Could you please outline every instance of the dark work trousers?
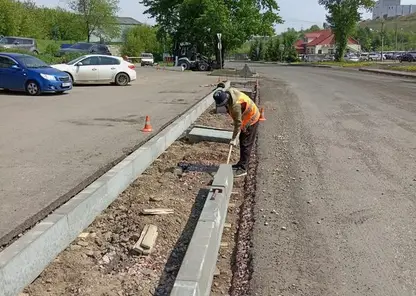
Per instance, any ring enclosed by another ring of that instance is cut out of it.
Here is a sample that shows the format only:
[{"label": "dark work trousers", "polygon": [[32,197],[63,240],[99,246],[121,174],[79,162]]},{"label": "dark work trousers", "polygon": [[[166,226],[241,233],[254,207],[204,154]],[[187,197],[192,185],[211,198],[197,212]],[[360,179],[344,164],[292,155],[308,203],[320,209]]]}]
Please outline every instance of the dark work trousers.
[{"label": "dark work trousers", "polygon": [[257,132],[257,128],[259,124],[259,120],[256,123],[250,126],[244,131],[241,132],[239,137],[240,149],[240,159],[237,165],[243,169],[247,171],[250,158],[253,145],[255,141]]}]

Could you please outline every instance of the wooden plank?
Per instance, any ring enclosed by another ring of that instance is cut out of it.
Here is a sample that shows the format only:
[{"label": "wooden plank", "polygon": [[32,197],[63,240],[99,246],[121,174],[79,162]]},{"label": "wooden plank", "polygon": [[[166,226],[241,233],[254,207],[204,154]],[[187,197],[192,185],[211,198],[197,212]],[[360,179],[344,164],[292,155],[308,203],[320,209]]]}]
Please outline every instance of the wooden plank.
[{"label": "wooden plank", "polygon": [[229,246],[228,242],[221,242],[220,245],[221,248],[227,248]]},{"label": "wooden plank", "polygon": [[160,215],[167,214],[171,214],[175,211],[173,209],[159,208],[156,208],[152,209],[143,209],[142,212],[143,215]]},{"label": "wooden plank", "polygon": [[230,223],[225,223],[224,226],[224,228],[231,228],[232,226],[232,224]]}]

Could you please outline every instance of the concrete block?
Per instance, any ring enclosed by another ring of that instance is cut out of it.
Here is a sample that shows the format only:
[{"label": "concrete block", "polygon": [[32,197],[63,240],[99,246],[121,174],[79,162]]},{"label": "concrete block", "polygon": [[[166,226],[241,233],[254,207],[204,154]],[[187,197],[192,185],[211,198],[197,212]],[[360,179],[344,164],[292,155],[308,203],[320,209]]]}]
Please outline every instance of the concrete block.
[{"label": "concrete block", "polygon": [[229,197],[231,194],[233,188],[234,178],[232,168],[232,166],[228,164],[221,164],[217,172],[214,177],[213,181],[211,185],[213,187],[220,187],[225,188],[225,192],[224,194]]},{"label": "concrete block", "polygon": [[141,234],[139,239],[133,247],[133,251],[137,254],[142,255],[149,255],[152,251],[156,241],[158,235],[157,226],[149,224],[146,224]]},{"label": "concrete block", "polygon": [[211,129],[208,127],[200,128],[202,127],[195,127],[189,132],[188,136],[189,140],[194,143],[202,141],[206,141],[222,143],[229,143],[232,137],[233,132],[224,130]]},{"label": "concrete block", "polygon": [[233,174],[231,165],[220,165],[211,187],[190,243],[175,282],[171,295],[198,295],[209,296],[216,267],[217,258],[220,245],[227,212],[227,207],[232,190],[233,182]]},{"label": "concrete block", "polygon": [[21,292],[22,289],[33,281],[43,270],[49,263],[51,259],[55,258],[61,251],[65,249],[70,242],[68,235],[68,226],[66,216],[52,214],[45,219],[7,248],[0,253],[0,271],[3,277],[0,281],[3,282],[3,288],[1,296],[14,296]]},{"label": "concrete block", "polygon": [[103,199],[104,205],[108,205],[104,209],[113,202],[114,196],[118,196],[118,194],[126,189],[132,181],[133,181],[138,177],[133,175],[133,162],[128,160],[124,160],[111,169],[101,177],[97,180],[107,183],[107,192],[106,196],[108,197]]},{"label": "concrete block", "polygon": [[200,296],[201,294],[198,288],[198,284],[196,282],[188,281],[175,281],[175,283],[170,295],[171,296]]},{"label": "concrete block", "polygon": [[133,173],[136,177],[143,173],[150,165],[154,160],[153,158],[152,160],[153,154],[151,148],[152,147],[147,146],[145,147],[141,147],[130,155],[129,157],[131,157],[133,162]]}]

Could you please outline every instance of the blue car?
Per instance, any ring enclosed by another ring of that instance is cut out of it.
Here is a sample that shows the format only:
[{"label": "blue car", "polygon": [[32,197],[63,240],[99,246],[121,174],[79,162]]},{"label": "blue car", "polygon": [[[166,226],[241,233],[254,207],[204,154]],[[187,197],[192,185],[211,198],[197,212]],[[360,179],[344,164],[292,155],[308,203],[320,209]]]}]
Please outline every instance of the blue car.
[{"label": "blue car", "polygon": [[72,80],[68,74],[51,67],[40,59],[30,55],[15,53],[6,53],[0,52],[0,89],[21,91],[25,91],[28,95],[35,96],[44,93],[49,92],[61,94],[72,89]]}]

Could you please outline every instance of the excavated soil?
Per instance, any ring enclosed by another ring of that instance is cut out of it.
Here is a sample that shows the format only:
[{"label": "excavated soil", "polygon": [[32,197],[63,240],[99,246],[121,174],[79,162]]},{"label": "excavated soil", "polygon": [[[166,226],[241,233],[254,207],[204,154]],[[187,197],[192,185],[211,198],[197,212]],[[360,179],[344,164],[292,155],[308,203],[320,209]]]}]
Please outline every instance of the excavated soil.
[{"label": "excavated soil", "polygon": [[[31,296],[52,296],[65,295],[88,296],[169,295],[207,194],[206,188],[212,180],[213,172],[194,172],[186,171],[181,175],[174,171],[178,163],[182,162],[210,167],[226,162],[229,145],[205,142],[190,144],[184,139],[176,142],[165,152],[107,209],[84,231],[87,237],[79,237],[51,263],[37,279],[25,289],[24,293]],[[229,295],[235,256],[234,252],[239,211],[244,195],[244,180],[237,180],[234,185],[234,192],[231,198],[227,221],[232,227],[224,229],[223,244],[219,253],[218,264],[220,275],[215,276],[211,295]],[[159,233],[154,250],[149,256],[137,256],[130,252],[145,224],[156,224]],[[207,125],[220,128],[232,128],[232,121],[228,116],[215,114],[211,108],[198,119],[197,124]],[[174,210],[173,214],[148,216],[141,215],[141,211],[146,208],[169,208]],[[232,161],[238,160],[238,153],[233,153]]]}]

